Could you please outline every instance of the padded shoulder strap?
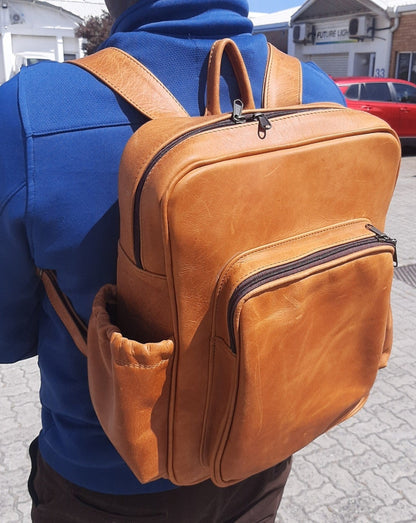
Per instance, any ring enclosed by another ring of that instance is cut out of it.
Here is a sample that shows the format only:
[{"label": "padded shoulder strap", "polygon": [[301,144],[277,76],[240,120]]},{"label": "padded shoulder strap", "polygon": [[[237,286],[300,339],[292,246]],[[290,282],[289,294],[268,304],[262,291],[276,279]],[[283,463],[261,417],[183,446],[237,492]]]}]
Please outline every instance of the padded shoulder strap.
[{"label": "padded shoulder strap", "polygon": [[268,60],[263,88],[263,107],[283,107],[302,103],[302,73],[301,64],[299,60],[280,51],[269,43],[268,46]]},{"label": "padded shoulder strap", "polygon": [[[77,60],[68,61],[86,70],[98,78],[121,96],[140,112],[151,119],[169,116],[190,116],[180,103],[166,87],[149,70],[133,57],[118,48],[107,48],[93,54]],[[268,48],[268,60],[263,88],[263,107],[282,107],[302,103],[302,72],[299,60],[278,50],[269,43]]]},{"label": "padded shoulder strap", "polygon": [[86,70],[98,78],[127,101],[140,112],[151,119],[169,116],[189,116],[185,109],[163,84],[144,66],[134,58],[120,49],[114,48],[107,48],[93,54],[77,60],[73,60],[69,62]]}]

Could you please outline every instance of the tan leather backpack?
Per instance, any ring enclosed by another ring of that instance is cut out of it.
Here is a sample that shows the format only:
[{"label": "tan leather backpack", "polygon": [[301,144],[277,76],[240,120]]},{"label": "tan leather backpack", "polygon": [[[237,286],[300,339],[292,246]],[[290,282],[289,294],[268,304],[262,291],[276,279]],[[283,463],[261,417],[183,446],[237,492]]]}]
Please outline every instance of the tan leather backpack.
[{"label": "tan leather backpack", "polygon": [[[191,118],[154,76],[120,50],[106,50],[78,61],[152,119],[133,134],[124,151],[119,173],[119,198],[121,217],[117,286],[107,285],[98,292],[87,331],[67,299],[59,294],[53,272],[43,270],[42,277],[52,302],[77,344],[87,357],[92,401],[105,432],[141,483],[164,477],[179,485],[189,485],[210,478],[219,486],[227,486],[278,463],[360,409],[369,394],[379,368],[386,364],[392,343],[390,297],[396,243],[382,232],[399,169],[400,145],[396,135],[384,120],[334,104],[301,105],[301,72],[299,62],[270,47],[262,109],[255,109],[248,76],[239,50],[230,39],[215,43],[209,61],[206,116]],[[221,114],[219,102],[220,64],[225,51],[232,64],[242,93],[231,114]]]}]

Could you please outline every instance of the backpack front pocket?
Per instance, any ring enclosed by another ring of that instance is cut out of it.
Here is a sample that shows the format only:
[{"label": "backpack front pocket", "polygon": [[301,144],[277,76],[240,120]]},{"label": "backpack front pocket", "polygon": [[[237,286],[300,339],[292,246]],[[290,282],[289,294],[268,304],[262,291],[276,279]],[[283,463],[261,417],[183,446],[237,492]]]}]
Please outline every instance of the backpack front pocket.
[{"label": "backpack front pocket", "polygon": [[210,365],[210,382],[203,457],[210,465],[215,483],[222,486],[228,485],[279,463],[334,425],[350,416],[363,405],[377,374],[389,316],[395,242],[363,220],[355,220],[315,231],[249,251],[233,259],[225,269],[218,283],[215,300]]}]

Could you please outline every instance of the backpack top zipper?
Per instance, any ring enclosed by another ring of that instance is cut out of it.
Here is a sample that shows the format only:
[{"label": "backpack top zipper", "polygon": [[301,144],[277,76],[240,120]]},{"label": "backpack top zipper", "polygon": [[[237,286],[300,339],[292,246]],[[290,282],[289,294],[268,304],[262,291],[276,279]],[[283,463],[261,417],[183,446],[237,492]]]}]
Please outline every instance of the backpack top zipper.
[{"label": "backpack top zipper", "polygon": [[203,125],[186,132],[177,137],[160,149],[154,156],[143,172],[136,189],[134,205],[134,252],[137,268],[144,269],[141,258],[140,206],[140,201],[142,192],[147,178],[154,167],[163,156],[179,144],[187,139],[196,135],[216,129],[234,126],[240,124],[248,124],[258,121],[258,135],[260,139],[265,138],[267,130],[271,129],[272,126],[271,119],[295,114],[315,112],[325,110],[342,110],[346,108],[342,106],[321,107],[321,106],[310,107],[310,106],[272,111],[243,113],[243,102],[240,100],[235,100],[233,104],[233,111],[230,116],[226,119]]}]

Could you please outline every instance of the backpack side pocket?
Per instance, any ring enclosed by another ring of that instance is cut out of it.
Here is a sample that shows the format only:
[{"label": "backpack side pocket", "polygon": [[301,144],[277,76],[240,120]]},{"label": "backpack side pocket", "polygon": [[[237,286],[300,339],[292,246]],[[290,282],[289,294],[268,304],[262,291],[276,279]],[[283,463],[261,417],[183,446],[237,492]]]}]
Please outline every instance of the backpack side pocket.
[{"label": "backpack side pocket", "polygon": [[116,303],[116,286],[106,285],[100,290],[95,299],[88,330],[88,370],[90,393],[97,416],[108,437],[140,482],[145,483],[167,476],[167,435],[172,356],[175,344],[169,339],[154,343],[142,343],[123,337],[119,329],[112,322],[112,311]]}]

